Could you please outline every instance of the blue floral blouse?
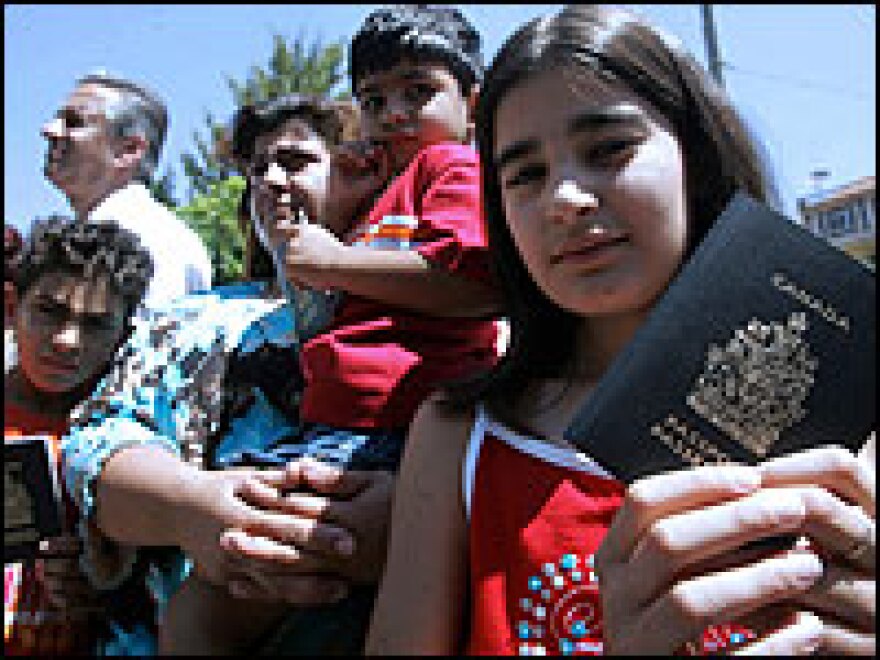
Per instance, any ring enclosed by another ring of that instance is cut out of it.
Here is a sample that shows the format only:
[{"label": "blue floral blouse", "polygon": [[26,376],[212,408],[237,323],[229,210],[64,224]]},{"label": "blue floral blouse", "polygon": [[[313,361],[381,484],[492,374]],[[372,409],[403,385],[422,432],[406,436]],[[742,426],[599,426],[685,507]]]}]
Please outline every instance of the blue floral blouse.
[{"label": "blue floral blouse", "polygon": [[93,394],[74,411],[70,433],[62,441],[63,472],[68,488],[81,513],[80,530],[85,546],[81,567],[97,589],[113,590],[129,580],[145,579],[159,611],[188,572],[189,564],[178,550],[141,548],[151,559],[138,562],[138,548],[120,545],[104,537],[92,522],[95,509],[94,484],[108,458],[127,446],[157,444],[192,464],[208,468],[221,466],[245,449],[258,450],[295,431],[302,379],[298,363],[299,345],[329,324],[338,294],[300,290],[289,300],[267,297],[265,283],[250,282],[215,288],[209,292],[185,296],[160,309],[141,309],[135,317],[133,333],[116,355],[112,366]]}]

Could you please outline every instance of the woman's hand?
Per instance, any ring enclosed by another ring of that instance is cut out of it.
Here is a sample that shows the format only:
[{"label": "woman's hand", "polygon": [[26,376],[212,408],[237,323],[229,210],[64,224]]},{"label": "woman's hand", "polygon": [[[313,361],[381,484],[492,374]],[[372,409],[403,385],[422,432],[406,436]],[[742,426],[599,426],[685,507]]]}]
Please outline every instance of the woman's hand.
[{"label": "woman's hand", "polygon": [[[744,466],[713,466],[668,473],[636,481],[630,486],[623,505],[596,555],[596,572],[600,582],[606,652],[610,654],[670,654],[699,637],[708,626],[742,620],[745,615],[807,592],[822,576],[823,565],[817,555],[806,552],[788,552],[767,557],[767,552],[737,552],[740,547],[753,540],[798,531],[807,513],[798,495],[782,489],[761,489],[761,476],[756,468]],[[779,622],[779,616],[764,622]]]},{"label": "woman's hand", "polygon": [[318,289],[328,289],[333,287],[333,274],[346,259],[346,255],[349,248],[327,228],[303,218],[298,224],[284,227],[286,246],[284,256],[285,271],[288,278],[297,285]]},{"label": "woman's hand", "polygon": [[[304,516],[265,510],[249,505],[242,497],[248,483],[257,474],[256,470],[232,469],[218,472],[200,472],[187,489],[186,503],[180,523],[182,547],[195,562],[198,574],[209,582],[233,588],[256,581],[273,589],[276,579],[284,579],[285,589],[283,599],[296,604],[309,605],[336,601],[347,593],[345,581],[334,575],[326,575],[333,557],[350,554],[353,543],[351,536],[345,529]],[[260,538],[260,544],[286,548],[299,556],[299,561],[273,565],[271,580],[262,573],[267,566],[254,567],[236,560],[230,552],[226,532],[231,529],[239,530],[249,538]],[[283,472],[267,471],[261,474],[267,479],[281,479]]]},{"label": "woman's hand", "polygon": [[393,484],[393,478],[388,472],[347,470],[306,459],[288,464],[285,470],[259,473],[242,488],[239,494],[245,501],[264,510],[311,521],[317,526],[337,525],[351,532],[353,542],[334,557],[322,557],[318,566],[314,553],[301,546],[231,530],[225,534],[222,542],[237,566],[236,570],[250,575],[250,584],[238,584],[236,596],[271,599],[286,599],[291,587],[288,583],[292,572],[309,573],[319,568],[358,582],[377,582],[384,566]]},{"label": "woman's hand", "polygon": [[225,531],[232,529],[295,548],[303,553],[303,560],[291,566],[276,566],[276,571],[289,576],[294,585],[285,595],[290,602],[305,604],[334,602],[343,596],[346,581],[333,573],[333,559],[350,554],[354,542],[349,532],[341,526],[307,517],[265,510],[247,503],[240,495],[247,481],[259,474],[271,479],[271,471],[261,472],[252,468],[236,468],[220,471],[204,471],[186,463],[163,448],[147,445],[127,447],[116,453],[105,465],[97,485],[95,519],[97,531],[123,545],[179,546],[194,561],[196,574],[212,584],[227,586],[248,577],[223,546],[221,540]]}]

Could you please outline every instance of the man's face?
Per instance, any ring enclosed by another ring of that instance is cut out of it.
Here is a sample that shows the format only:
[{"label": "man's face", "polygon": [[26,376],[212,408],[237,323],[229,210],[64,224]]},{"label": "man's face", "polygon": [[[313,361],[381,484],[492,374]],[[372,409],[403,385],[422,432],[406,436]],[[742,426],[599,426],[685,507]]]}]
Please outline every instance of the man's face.
[{"label": "man's face", "polygon": [[83,385],[99,374],[112,357],[125,332],[125,300],[104,275],[91,280],[73,274],[56,271],[44,274],[28,289],[16,311],[15,327],[20,367],[24,375],[35,388],[51,394],[66,394]]},{"label": "man's face", "polygon": [[50,181],[69,197],[89,197],[106,181],[112,171],[115,141],[111,135],[106,117],[108,108],[118,101],[118,94],[113,90],[94,84],[78,86],[52,119],[42,127],[42,135],[48,141],[44,173]]},{"label": "man's face", "polygon": [[330,169],[331,155],[324,140],[299,119],[291,119],[271,132],[260,135],[254,143],[254,153],[248,168],[248,174],[253,192],[253,209],[259,217],[271,243],[275,245],[281,237],[278,228],[279,222],[295,223],[300,209],[313,222],[323,217],[326,200],[327,179]]}]

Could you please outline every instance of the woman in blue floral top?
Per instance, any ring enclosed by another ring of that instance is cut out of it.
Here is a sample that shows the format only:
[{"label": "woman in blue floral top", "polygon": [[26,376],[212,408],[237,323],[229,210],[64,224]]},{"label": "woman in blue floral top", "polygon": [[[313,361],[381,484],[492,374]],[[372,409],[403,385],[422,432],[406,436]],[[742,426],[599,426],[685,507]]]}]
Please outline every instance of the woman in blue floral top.
[{"label": "woman in blue floral top", "polygon": [[[283,276],[283,225],[303,213],[324,218],[339,231],[351,209],[350,200],[326,197],[331,147],[339,142],[352,115],[346,104],[291,94],[261,106],[243,108],[234,121],[233,152],[249,176],[242,209],[254,218],[253,232],[262,243],[268,281],[250,281],[184,297],[161,309],[144,309],[135,320],[135,330],[94,394],[74,412],[72,430],[62,443],[63,463],[69,490],[82,513],[80,528],[85,544],[83,569],[97,588],[110,589],[127,582],[146,580],[156,602],[156,618],[194,565],[197,576],[222,589],[245,583],[259,597],[299,604],[335,603],[349,592],[349,574],[375,573],[382,553],[366,550],[383,543],[354,543],[354,536],[382,537],[391,488],[385,473],[346,470],[333,473],[291,462],[306,456],[347,467],[394,468],[400,458],[397,445],[378,456],[370,443],[346,436],[343,442],[299,425],[297,412],[302,380],[297,360],[298,346],[325,326],[332,313],[336,294],[302,289],[292,291]],[[259,472],[262,482],[314,488],[330,500],[341,492],[351,504],[351,520],[318,521],[315,514],[269,512],[245,500],[258,471],[224,466],[278,464],[279,469]],[[118,621],[117,637],[104,652],[141,654],[155,651],[154,626],[132,618]],[[297,546],[317,575],[303,573],[303,566],[278,564],[240,550],[265,546],[266,538]],[[307,624],[319,649],[340,640],[336,629],[320,632],[324,617]]]}]

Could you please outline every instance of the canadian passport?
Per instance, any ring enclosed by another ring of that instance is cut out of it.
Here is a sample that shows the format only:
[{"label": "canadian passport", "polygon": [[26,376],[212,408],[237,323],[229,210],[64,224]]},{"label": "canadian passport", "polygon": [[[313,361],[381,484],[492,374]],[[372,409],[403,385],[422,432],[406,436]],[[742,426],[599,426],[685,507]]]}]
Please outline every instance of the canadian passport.
[{"label": "canadian passport", "polygon": [[35,557],[40,541],[61,534],[61,510],[58,481],[49,447],[49,438],[42,436],[22,436],[4,438],[4,563],[18,561]]},{"label": "canadian passport", "polygon": [[744,194],[736,195],[635,334],[583,404],[564,437],[626,483],[661,472],[707,464],[750,463],[819,445],[836,444],[857,452],[875,426],[875,275],[868,267]]}]

